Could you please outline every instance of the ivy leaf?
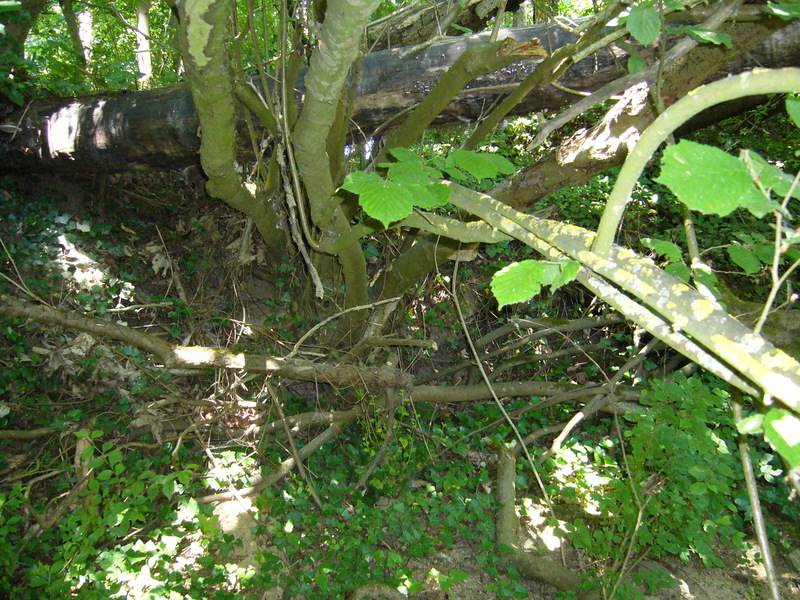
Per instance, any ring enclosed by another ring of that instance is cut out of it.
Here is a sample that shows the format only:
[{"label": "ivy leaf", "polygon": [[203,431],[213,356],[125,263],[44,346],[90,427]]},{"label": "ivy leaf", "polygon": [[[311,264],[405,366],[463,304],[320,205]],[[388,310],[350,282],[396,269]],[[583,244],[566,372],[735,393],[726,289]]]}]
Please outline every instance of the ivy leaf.
[{"label": "ivy leaf", "polygon": [[751,249],[741,244],[735,244],[727,247],[727,252],[731,260],[744,271],[748,276],[756,273],[762,268],[762,263],[757,256],[753,253]]},{"label": "ivy leaf", "polygon": [[725,216],[737,208],[742,207],[747,209],[757,217],[761,217],[778,207],[776,203],[767,198],[754,186],[752,178],[742,161],[718,149],[689,141],[683,140],[677,144],[666,149],[662,161],[662,170],[656,181],[668,186],[684,204],[693,210],[706,214],[714,214]]},{"label": "ivy leaf", "polygon": [[796,126],[800,127],[800,97],[794,96],[790,96],[786,98],[786,108],[787,112],[792,120]]},{"label": "ivy leaf", "polygon": [[660,31],[661,21],[658,11],[649,3],[635,5],[632,7],[626,22],[626,28],[637,41],[644,46],[648,46],[657,39]]},{"label": "ivy leaf", "polygon": [[548,285],[554,282],[561,270],[559,263],[533,260],[524,260],[526,261],[511,263],[494,274],[490,286],[500,308],[509,304],[524,302],[538,294],[541,290],[542,285]]},{"label": "ivy leaf", "polygon": [[730,35],[718,31],[690,25],[681,25],[676,27],[670,27],[670,32],[678,34],[683,34],[687,35],[699,43],[709,43],[719,45],[723,45],[729,49],[733,48]]},{"label": "ivy leaf", "polygon": [[800,419],[786,410],[773,408],[768,411],[764,417],[764,433],[767,440],[775,449],[789,464],[789,468],[794,469],[800,466]]}]

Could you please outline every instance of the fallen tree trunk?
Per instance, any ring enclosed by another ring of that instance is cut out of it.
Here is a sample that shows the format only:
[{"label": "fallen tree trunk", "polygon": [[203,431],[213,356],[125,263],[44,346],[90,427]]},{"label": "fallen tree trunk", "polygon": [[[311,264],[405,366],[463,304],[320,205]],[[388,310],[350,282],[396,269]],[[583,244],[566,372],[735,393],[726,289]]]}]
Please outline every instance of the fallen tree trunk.
[{"label": "fallen tree trunk", "polygon": [[[116,172],[140,168],[178,169],[198,164],[199,137],[197,116],[188,89],[183,86],[150,91],[69,99],[54,99],[38,101],[8,118],[4,132],[0,134],[0,169],[4,172]],[[361,69],[353,121],[357,135],[367,139],[384,123],[421,100],[466,47],[485,41],[488,33],[442,41],[407,57],[395,50],[372,53],[365,57]],[[535,89],[513,111],[520,114],[561,107],[574,101],[575,96],[565,89],[592,91],[619,77],[622,52],[604,49],[572,67],[559,82],[563,89],[548,85]],[[477,79],[444,110],[434,125],[443,126],[476,120],[502,95],[533,70],[539,61],[528,60]],[[744,70],[753,66],[791,66],[800,63],[800,26],[795,24],[772,36],[752,52],[725,67],[717,75]],[[539,25],[503,31],[501,35],[513,37],[521,42],[537,36],[550,51],[576,40],[573,34],[559,27]],[[399,117],[391,125],[403,122]],[[302,79],[297,90],[302,93]]]}]

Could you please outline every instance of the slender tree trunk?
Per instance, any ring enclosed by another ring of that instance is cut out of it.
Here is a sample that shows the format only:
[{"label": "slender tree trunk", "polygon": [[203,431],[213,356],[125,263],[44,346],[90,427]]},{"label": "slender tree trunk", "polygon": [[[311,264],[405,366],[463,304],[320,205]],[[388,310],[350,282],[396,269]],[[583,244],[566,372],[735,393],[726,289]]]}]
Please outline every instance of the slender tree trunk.
[{"label": "slender tree trunk", "polygon": [[136,6],[137,16],[137,30],[136,34],[137,44],[137,66],[140,73],[139,81],[142,89],[147,89],[151,86],[152,70],[151,52],[150,41],[150,25],[149,14],[150,0],[137,0]]}]

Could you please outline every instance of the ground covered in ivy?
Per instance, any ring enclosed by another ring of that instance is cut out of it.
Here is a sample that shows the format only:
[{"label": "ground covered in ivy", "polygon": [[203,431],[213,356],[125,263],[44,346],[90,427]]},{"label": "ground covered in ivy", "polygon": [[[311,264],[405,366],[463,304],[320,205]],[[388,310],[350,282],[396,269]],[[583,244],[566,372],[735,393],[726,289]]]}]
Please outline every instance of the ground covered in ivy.
[{"label": "ground covered in ivy", "polygon": [[[409,597],[450,599],[575,597],[502,571],[494,538],[496,449],[511,436],[498,407],[491,403],[403,407],[390,448],[361,489],[355,485],[379,452],[387,431],[381,419],[364,419],[312,456],[304,468],[256,494],[244,493],[251,477],[273,469],[289,457],[288,438],[265,431],[279,417],[263,380],[233,373],[178,374],[161,371],[136,347],[109,344],[91,335],[18,321],[2,323],[0,400],[0,595],[16,598],[345,598],[380,582]],[[144,178],[125,176],[113,180],[31,178],[0,181],[5,217],[0,227],[4,256],[0,291],[108,318],[183,343],[236,348],[285,355],[308,325],[299,318],[306,287],[289,254],[265,277],[270,261],[256,241],[243,247],[244,218],[205,197],[185,173]],[[550,512],[529,465],[519,460],[516,481],[520,547],[553,556],[619,598],[767,598],[766,583],[754,544],[724,385],[698,374],[651,386],[640,400],[651,409],[645,416],[597,416],[570,436],[559,453],[537,464],[553,506]],[[438,351],[410,353],[403,360],[422,379],[442,374],[468,357],[465,338],[440,274],[405,303],[394,326],[405,335],[437,340]],[[800,545],[798,503],[783,482],[780,463],[765,445],[754,451],[785,598],[800,596]],[[527,252],[511,243],[484,248],[460,268],[466,318],[477,336],[513,316],[494,308],[485,293],[491,273],[510,258]],[[600,348],[590,360],[569,355],[542,365],[517,365],[506,376],[587,379],[619,364],[633,338],[624,324],[580,341]],[[285,415],[338,409],[345,399],[324,385],[275,383]],[[503,400],[523,436],[565,423],[574,412],[572,404],[525,412],[531,400]],[[521,308],[525,316],[567,319],[586,315],[576,308],[589,302],[577,288]],[[377,238],[367,250],[373,275],[381,266],[385,249]],[[535,458],[543,455],[558,427],[531,447]],[[558,209],[564,217],[578,205],[568,197]],[[671,357],[665,354],[647,368],[662,369]],[[204,502],[214,493],[229,494],[223,502]]]}]

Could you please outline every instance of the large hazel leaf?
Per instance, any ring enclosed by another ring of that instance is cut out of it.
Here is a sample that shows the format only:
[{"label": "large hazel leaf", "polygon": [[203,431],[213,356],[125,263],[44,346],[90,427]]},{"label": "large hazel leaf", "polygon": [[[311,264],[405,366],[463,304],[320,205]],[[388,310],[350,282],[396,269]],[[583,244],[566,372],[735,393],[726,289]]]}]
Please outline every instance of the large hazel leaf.
[{"label": "large hazel leaf", "polygon": [[689,141],[683,141],[666,149],[662,161],[662,171],[656,181],[668,186],[684,204],[693,210],[706,214],[714,214],[725,216],[737,208],[742,207],[747,209],[757,217],[761,217],[776,208],[777,204],[769,199],[755,187],[752,178],[743,162],[719,149]]},{"label": "large hazel leaf", "polygon": [[369,216],[376,219],[388,228],[390,224],[406,217],[412,212],[414,205],[414,197],[408,186],[399,185],[390,181],[386,181],[377,186],[370,188],[359,194],[359,200],[362,207]]},{"label": "large hazel leaf", "polygon": [[540,292],[542,285],[548,285],[554,282],[561,272],[561,267],[559,263],[531,260],[512,263],[494,274],[490,286],[500,308],[506,305],[521,302],[525,302]]},{"label": "large hazel leaf", "polygon": [[499,172],[498,164],[486,155],[460,149],[456,149],[450,154],[456,167],[470,174],[474,177],[479,180],[486,178],[493,178],[497,176]]},{"label": "large hazel leaf", "polygon": [[651,3],[647,2],[632,7],[626,22],[626,28],[637,41],[644,46],[647,46],[655,41],[659,35],[661,24],[659,13]]}]

